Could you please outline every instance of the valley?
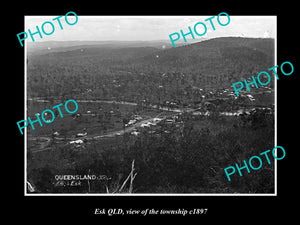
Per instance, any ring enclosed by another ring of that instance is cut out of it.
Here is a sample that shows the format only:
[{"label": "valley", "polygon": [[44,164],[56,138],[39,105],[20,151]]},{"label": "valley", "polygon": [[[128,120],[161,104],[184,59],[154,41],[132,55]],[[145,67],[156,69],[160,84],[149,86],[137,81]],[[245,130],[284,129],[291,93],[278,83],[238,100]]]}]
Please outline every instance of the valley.
[{"label": "valley", "polygon": [[[100,46],[95,43],[91,48],[85,43],[54,50],[28,52],[27,65],[27,116],[32,116],[55,103],[72,98],[78,102],[78,111],[73,115],[64,115],[64,118],[56,118],[54,123],[33,130],[27,129],[27,178],[39,193],[106,193],[122,183],[130,171],[131,163],[134,159],[137,175],[134,182],[133,193],[268,193],[273,191],[274,177],[272,164],[261,171],[247,175],[242,179],[233,179],[228,185],[222,169],[232,162],[256,153],[268,148],[274,144],[274,130],[275,96],[274,83],[251,91],[239,91],[240,97],[236,97],[232,87],[232,83],[271,67],[274,60],[274,40],[270,39],[228,37],[212,39],[173,48],[159,48],[160,44],[151,46],[129,45],[114,46],[104,45]],[[80,174],[104,174],[113,179],[106,181],[82,182],[81,187],[55,187],[55,174]],[[125,187],[124,192],[128,191],[130,187]]]}]

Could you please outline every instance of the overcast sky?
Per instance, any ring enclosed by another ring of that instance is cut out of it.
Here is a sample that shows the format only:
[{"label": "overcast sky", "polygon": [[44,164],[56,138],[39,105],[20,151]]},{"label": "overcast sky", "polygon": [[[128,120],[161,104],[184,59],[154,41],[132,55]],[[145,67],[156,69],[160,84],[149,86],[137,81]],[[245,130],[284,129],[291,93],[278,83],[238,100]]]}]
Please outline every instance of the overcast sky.
[{"label": "overcast sky", "polygon": [[[253,37],[267,37],[276,38],[276,16],[230,16],[231,22],[226,26],[220,26],[217,21],[217,16],[212,20],[216,30],[213,30],[209,21],[203,21],[211,16],[132,16],[78,16],[78,22],[71,26],[66,23],[64,17],[60,19],[64,29],[62,31],[57,22],[52,20],[56,15],[51,16],[25,16],[25,32],[29,29],[33,32],[36,32],[36,26],[40,26],[46,21],[52,21],[55,27],[54,33],[48,36],[44,35],[41,40],[38,34],[34,36],[37,41],[107,41],[111,40],[132,41],[168,40],[171,33],[178,32],[182,29],[184,33],[188,33],[188,25],[193,29],[194,25],[198,22],[204,22],[207,27],[207,33],[204,37],[208,38],[232,36]],[[44,29],[50,32],[51,27],[48,23]],[[70,16],[69,22],[74,22],[75,17]],[[227,20],[225,16],[221,19],[225,24]],[[201,39],[196,34],[194,39]],[[199,26],[199,33],[201,33],[201,26]],[[186,39],[192,38],[190,34]]]}]

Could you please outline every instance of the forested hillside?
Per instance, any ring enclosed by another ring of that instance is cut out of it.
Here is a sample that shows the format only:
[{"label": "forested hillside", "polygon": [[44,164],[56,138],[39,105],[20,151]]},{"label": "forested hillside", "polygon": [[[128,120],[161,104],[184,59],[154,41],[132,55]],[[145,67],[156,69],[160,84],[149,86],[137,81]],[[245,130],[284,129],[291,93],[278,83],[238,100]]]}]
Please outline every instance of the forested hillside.
[{"label": "forested hillside", "polygon": [[[231,85],[243,78],[248,78],[273,66],[274,52],[274,39],[230,38],[218,38],[174,48],[158,48],[153,46],[119,45],[119,47],[93,43],[93,47],[84,45],[62,47],[53,51],[51,47],[43,52],[39,51],[33,54],[29,51],[27,61],[27,106],[28,116],[32,118],[39,113],[69,99],[77,100],[79,106],[76,114],[65,113],[63,118],[56,116],[55,121],[33,130],[28,125],[27,136],[27,179],[34,186],[37,193],[245,193],[274,193],[274,164],[264,164],[262,169],[247,173],[244,169],[242,177],[236,172],[229,183],[224,172],[224,168],[239,163],[274,146],[274,95],[272,84],[244,93],[237,99]],[[86,174],[105,175],[109,180],[82,181],[75,184],[56,180],[55,175],[61,174]],[[133,176],[133,161],[136,177],[125,185],[129,173]]]},{"label": "forested hillside", "polygon": [[171,98],[183,101],[185,97],[190,99],[194,94],[193,88],[215,89],[220,88],[230,88],[232,83],[256,74],[274,65],[274,39],[243,38],[237,37],[227,37],[225,38],[217,38],[197,43],[179,47],[166,49],[160,49],[152,47],[129,47],[113,48],[109,47],[81,48],[69,50],[62,48],[60,52],[54,52],[28,56],[28,67],[27,76],[29,97],[42,96],[62,96],[76,98],[88,98],[115,99],[131,101],[147,100],[152,101],[157,101],[158,96],[152,96],[160,94],[166,100]]}]

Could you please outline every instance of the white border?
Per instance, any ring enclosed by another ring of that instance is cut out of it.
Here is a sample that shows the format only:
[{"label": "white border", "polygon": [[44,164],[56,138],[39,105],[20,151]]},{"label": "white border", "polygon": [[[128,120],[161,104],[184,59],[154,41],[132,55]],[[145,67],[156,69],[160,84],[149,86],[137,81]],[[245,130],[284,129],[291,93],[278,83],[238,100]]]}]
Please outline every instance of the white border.
[{"label": "white border", "polygon": [[[275,145],[273,146],[277,146],[277,113],[277,79],[273,79],[275,80],[275,91],[274,100],[275,108],[274,106],[275,114],[275,124],[274,122],[275,128]],[[275,31],[275,65],[278,65],[277,58],[277,21],[278,17],[276,15],[276,19],[275,26],[276,26]],[[275,165],[274,169],[276,172],[275,171],[274,181],[275,187],[275,191],[274,195],[277,196],[277,160],[275,160]],[[277,154],[277,148],[276,150],[276,156]],[[277,73],[277,69],[276,67],[276,71]]]},{"label": "white border", "polygon": [[[27,117],[27,53],[27,39],[25,39],[24,44],[24,69],[25,73],[24,84],[24,90],[25,94],[24,95],[24,115],[26,119]],[[32,195],[30,194],[26,193],[27,189],[27,127],[25,127],[24,130],[24,190],[25,196]],[[25,15],[24,18],[24,29],[26,26],[25,21]]]},{"label": "white border", "polygon": [[[274,193],[268,193],[256,194],[254,193],[250,194],[244,193],[246,194],[236,193],[224,194],[220,193],[212,194],[214,193],[192,194],[172,194],[166,193],[162,194],[144,193],[125,194],[120,193],[116,194],[109,194],[101,193],[97,194],[85,193],[86,194],[80,193],[75,194],[71,193],[59,193],[55,194],[51,193],[36,193],[32,194],[27,192],[27,150],[27,129],[25,126],[24,133],[24,196],[133,196],[131,197],[138,196],[183,196],[187,197],[192,196],[277,196],[277,160],[274,159],[275,163],[274,171],[275,173],[274,179],[275,189]],[[24,63],[25,77],[24,88],[25,92],[24,101],[24,114],[27,119],[27,53],[27,39],[24,42]],[[275,80],[275,93],[274,97],[275,111],[275,146],[277,146],[277,79],[273,79]],[[274,66],[277,65],[277,15],[266,15],[269,16],[275,16],[275,55],[275,62]],[[152,16],[113,16],[116,17],[154,17]],[[24,28],[26,28],[26,20],[24,15]],[[85,16],[88,17],[104,17],[102,16]],[[196,15],[188,15],[189,16],[198,16]],[[180,15],[179,17],[187,15]],[[248,14],[243,16],[249,16]],[[237,16],[236,14],[232,16]],[[155,17],[160,17],[159,15]],[[277,155],[277,148],[276,153]]]}]

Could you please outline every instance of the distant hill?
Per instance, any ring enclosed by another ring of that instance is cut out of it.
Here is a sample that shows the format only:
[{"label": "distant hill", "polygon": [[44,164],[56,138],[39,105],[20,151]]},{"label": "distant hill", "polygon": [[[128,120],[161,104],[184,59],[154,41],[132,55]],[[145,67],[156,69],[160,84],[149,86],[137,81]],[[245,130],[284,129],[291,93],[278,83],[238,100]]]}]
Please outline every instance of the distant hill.
[{"label": "distant hill", "polygon": [[[63,52],[81,49],[105,48],[112,49],[128,48],[147,47],[151,47],[159,49],[164,49],[173,48],[172,44],[171,44],[170,40],[155,40],[153,41],[54,41],[32,42],[29,41],[26,43],[27,47],[27,51],[29,55],[41,55],[50,53],[59,52],[63,51]],[[176,46],[184,46],[188,45],[192,43],[204,41],[206,39],[204,38],[200,39],[190,40],[186,43],[180,39],[176,44]]]},{"label": "distant hill", "polygon": [[126,100],[152,97],[160,91],[159,87],[163,87],[165,99],[177,96],[179,100],[181,95],[186,95],[186,99],[190,99],[189,92],[193,87],[209,89],[224,88],[230,88],[232,84],[243,79],[248,79],[262,71],[274,66],[274,39],[228,37],[211,39],[174,48],[160,48],[146,45],[140,46],[136,43],[113,43],[97,45],[80,45],[57,48],[55,51],[51,49],[40,54],[28,54],[28,75],[30,87],[30,91],[36,93],[37,96],[54,95],[79,94],[88,88],[95,91],[93,96],[101,96],[122,98]]},{"label": "distant hill", "polygon": [[208,72],[222,66],[221,68],[224,70],[233,63],[238,64],[241,66],[245,66],[247,70],[251,73],[251,68],[255,68],[262,67],[262,69],[267,69],[263,66],[270,66],[268,68],[273,65],[274,57],[274,39],[251,38],[231,37],[222,37],[208,40],[201,42],[160,51],[146,56],[138,61],[147,64],[157,64],[158,66],[167,67],[172,66],[179,70],[193,68],[200,71],[204,70]]},{"label": "distant hill", "polygon": [[64,51],[63,52],[76,50],[79,49],[92,49],[97,48],[118,49],[122,48],[143,47],[153,47],[158,49],[167,48],[172,48],[170,41],[164,40],[159,40],[157,41],[58,41],[32,42],[27,42],[27,50],[29,55],[38,55],[51,53]]},{"label": "distant hill", "polygon": [[159,52],[158,48],[150,47],[124,47],[120,48],[110,47],[101,47],[97,46],[93,47],[89,46],[88,48],[82,46],[79,48],[55,52],[50,52],[41,57],[50,57],[48,58],[54,57],[60,59],[64,58],[66,60],[88,59],[93,60],[102,61],[108,62],[109,60],[118,61],[122,61],[126,60],[131,59],[135,60],[139,58],[152,53]]}]

